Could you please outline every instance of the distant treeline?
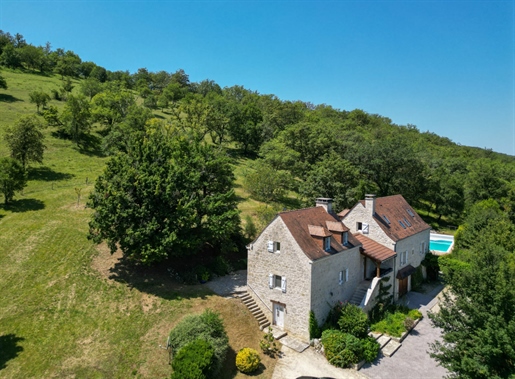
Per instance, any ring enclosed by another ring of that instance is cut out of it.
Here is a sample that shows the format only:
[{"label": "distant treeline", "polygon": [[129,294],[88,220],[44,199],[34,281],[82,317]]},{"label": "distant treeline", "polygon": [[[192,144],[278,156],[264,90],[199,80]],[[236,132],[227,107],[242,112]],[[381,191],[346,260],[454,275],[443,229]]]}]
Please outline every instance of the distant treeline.
[{"label": "distant treeline", "polygon": [[[171,133],[177,130],[193,130],[212,144],[237,148],[239,153],[255,159],[252,166],[245,174],[244,183],[254,198],[268,202],[280,202],[290,190],[298,193],[303,204],[310,205],[317,196],[334,197],[338,209],[349,207],[369,192],[382,196],[400,193],[410,202],[454,223],[459,223],[464,212],[479,200],[494,199],[514,219],[515,183],[514,157],[484,149],[462,146],[430,132],[420,132],[415,125],[395,125],[389,118],[357,109],[351,111],[339,110],[325,104],[316,105],[301,101],[283,101],[273,94],[263,95],[239,85],[222,88],[211,79],[192,83],[184,70],[151,72],[142,67],[132,74],[127,71],[110,71],[92,62],[85,62],[73,51],[58,48],[54,50],[48,42],[45,46],[35,46],[26,42],[22,35],[0,31],[0,65],[7,68],[27,70],[44,74],[59,74],[63,80],[63,87],[52,94],[52,98],[68,102],[61,114],[52,106],[43,110],[42,114],[50,125],[56,126],[79,143],[80,137],[86,134],[91,124],[102,125],[103,149],[107,155],[124,149],[124,138],[131,133],[142,133],[148,123],[158,124]],[[70,79],[80,79],[80,94],[72,93],[73,86]],[[166,117],[158,120],[152,112],[160,109]]]}]

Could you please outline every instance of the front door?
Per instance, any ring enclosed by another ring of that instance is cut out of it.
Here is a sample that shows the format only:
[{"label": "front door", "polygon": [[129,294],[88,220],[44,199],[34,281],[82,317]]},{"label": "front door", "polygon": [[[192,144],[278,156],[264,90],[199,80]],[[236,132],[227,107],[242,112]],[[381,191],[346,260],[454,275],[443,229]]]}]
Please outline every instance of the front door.
[{"label": "front door", "polygon": [[273,307],[273,324],[281,328],[285,327],[284,326],[284,319],[285,307],[282,305],[274,302]]},{"label": "front door", "polygon": [[408,277],[407,277],[403,279],[399,279],[399,297],[401,297],[405,295],[408,291]]}]

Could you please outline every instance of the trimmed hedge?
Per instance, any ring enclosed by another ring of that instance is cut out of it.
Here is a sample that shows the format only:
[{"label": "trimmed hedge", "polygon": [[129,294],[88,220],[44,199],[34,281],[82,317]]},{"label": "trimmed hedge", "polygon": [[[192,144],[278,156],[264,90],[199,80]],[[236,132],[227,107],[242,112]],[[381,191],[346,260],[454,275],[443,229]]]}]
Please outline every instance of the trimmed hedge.
[{"label": "trimmed hedge", "polygon": [[187,344],[182,347],[174,358],[172,364],[173,371],[171,379],[206,379],[214,377],[214,361],[215,357],[213,347],[206,341],[202,339],[196,339],[196,340]]},{"label": "trimmed hedge", "polygon": [[379,351],[379,345],[375,339],[371,337],[362,338],[358,338],[350,334],[335,330],[327,330],[322,333],[322,337],[321,341],[324,347],[325,354],[328,361],[332,364],[337,367],[345,368],[357,363],[363,359],[368,362],[372,361],[376,358]]},{"label": "trimmed hedge", "polygon": [[259,367],[261,360],[257,351],[251,348],[242,348],[238,353],[236,357],[236,366],[239,371],[243,373],[251,373],[255,371]]}]

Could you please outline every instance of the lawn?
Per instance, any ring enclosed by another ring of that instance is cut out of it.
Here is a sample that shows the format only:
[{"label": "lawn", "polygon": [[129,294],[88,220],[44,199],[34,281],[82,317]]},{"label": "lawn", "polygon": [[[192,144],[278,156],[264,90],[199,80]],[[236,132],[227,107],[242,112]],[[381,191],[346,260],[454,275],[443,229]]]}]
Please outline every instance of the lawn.
[{"label": "lawn", "polygon": [[[184,286],[172,281],[164,268],[132,268],[118,255],[111,256],[103,246],[96,246],[87,239],[88,223],[91,213],[84,205],[97,176],[102,172],[106,159],[91,151],[80,151],[72,142],[54,137],[50,127],[45,130],[47,148],[42,165],[34,165],[30,168],[28,185],[22,194],[18,194],[10,206],[0,205],[0,292],[2,296],[0,311],[0,378],[166,378],[171,374],[167,351],[159,346],[166,343],[167,334],[182,317],[193,312],[200,312],[207,307],[221,312],[232,348],[223,378],[246,378],[234,370],[234,356],[239,349],[248,346],[259,350],[259,341],[262,335],[255,321],[240,301],[216,296],[203,286]],[[20,115],[35,114],[36,106],[28,102],[28,91],[40,88],[48,92],[61,84],[59,78],[2,70],[10,88],[0,91],[0,134]],[[271,378],[275,361],[262,355],[264,368],[257,378]],[[9,155],[2,137],[0,143],[0,156]],[[63,103],[52,101],[52,105],[62,107]],[[241,191],[242,205],[246,195]]]}]

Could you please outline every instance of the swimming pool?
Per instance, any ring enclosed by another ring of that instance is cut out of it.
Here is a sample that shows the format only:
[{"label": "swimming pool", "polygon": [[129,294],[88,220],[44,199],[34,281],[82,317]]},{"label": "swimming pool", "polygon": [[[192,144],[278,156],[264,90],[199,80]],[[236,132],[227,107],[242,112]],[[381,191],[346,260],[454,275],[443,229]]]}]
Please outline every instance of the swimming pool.
[{"label": "swimming pool", "polygon": [[445,235],[441,234],[431,233],[430,236],[430,244],[429,249],[435,253],[447,253],[451,252],[453,247],[454,241],[454,237],[451,235]]},{"label": "swimming pool", "polygon": [[430,240],[430,250],[435,251],[447,252],[449,249],[452,243],[452,241],[440,240]]}]

